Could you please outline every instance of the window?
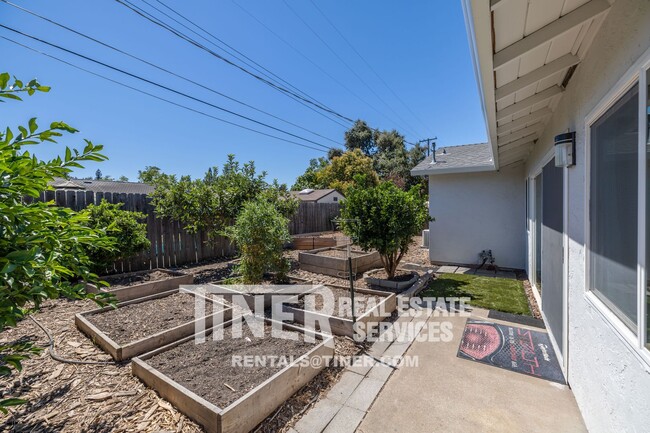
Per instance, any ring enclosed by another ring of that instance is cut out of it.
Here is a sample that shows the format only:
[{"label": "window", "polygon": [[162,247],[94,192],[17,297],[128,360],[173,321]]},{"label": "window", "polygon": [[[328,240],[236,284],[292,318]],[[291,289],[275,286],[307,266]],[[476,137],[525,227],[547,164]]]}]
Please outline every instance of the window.
[{"label": "window", "polygon": [[333,197],[333,201],[336,202],[338,201],[338,197]]},{"label": "window", "polygon": [[594,294],[604,303],[633,331],[637,331],[637,250],[638,228],[637,218],[638,200],[638,141],[639,137],[638,116],[639,86],[636,84],[631,88],[590,126],[590,150],[591,164],[589,213],[590,217],[590,287]]}]

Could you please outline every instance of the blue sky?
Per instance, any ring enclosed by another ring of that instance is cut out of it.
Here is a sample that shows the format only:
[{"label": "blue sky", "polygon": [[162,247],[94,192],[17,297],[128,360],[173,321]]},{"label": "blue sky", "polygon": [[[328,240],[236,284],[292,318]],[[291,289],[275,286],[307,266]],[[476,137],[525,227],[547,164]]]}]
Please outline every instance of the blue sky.
[{"label": "blue sky", "polygon": [[[437,135],[439,147],[484,141],[486,134],[464,24],[460,1],[312,0],[372,67],[368,67],[308,0],[160,0],[295,87],[347,117],[364,119],[375,128],[400,130],[410,142]],[[271,177],[290,184],[305,169],[310,159],[323,153],[259,135],[168,104],[98,78],[0,39],[5,69],[24,80],[37,77],[42,83],[53,87],[51,92],[0,106],[1,127],[25,124],[30,117],[38,117],[41,124],[62,119],[82,132],[61,141],[59,145],[45,144],[35,149],[37,155],[46,159],[62,152],[63,145],[81,147],[83,137],[104,145],[109,161],[75,172],[77,176],[93,175],[98,166],[106,174],[134,179],[144,166],[155,165],[170,173],[202,176],[208,167],[222,164],[231,152],[241,161],[252,160]],[[17,4],[49,18],[312,131],[342,145],[345,128],[149,22],[113,0],[13,1]],[[336,145],[331,141],[266,116],[138,62],[0,3],[0,23],[4,24],[204,100],[328,146]],[[274,134],[278,133],[128,77],[0,28],[0,34],[124,83],[213,115]],[[336,55],[295,15],[294,10],[331,48]],[[149,8],[142,0],[129,0],[138,7]],[[145,0],[163,10],[157,0]],[[215,51],[207,42],[191,35]],[[252,15],[275,33],[262,26]]]}]

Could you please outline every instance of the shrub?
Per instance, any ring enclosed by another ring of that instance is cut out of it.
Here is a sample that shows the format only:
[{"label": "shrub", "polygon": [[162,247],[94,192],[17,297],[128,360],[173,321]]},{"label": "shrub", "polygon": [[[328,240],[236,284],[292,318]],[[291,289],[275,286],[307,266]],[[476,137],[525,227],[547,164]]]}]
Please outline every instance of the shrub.
[{"label": "shrub", "polygon": [[342,203],[342,225],[343,231],[365,250],[375,249],[379,252],[385,270],[389,278],[393,278],[396,270],[402,258],[407,251],[414,236],[418,235],[425,223],[430,220],[425,199],[414,189],[408,191],[403,191],[390,182],[384,182],[377,186],[369,188],[354,187],[349,190],[346,198]]},{"label": "shrub", "polygon": [[237,269],[243,283],[250,284],[261,283],[266,272],[274,272],[276,280],[280,281],[284,280],[289,269],[289,263],[283,256],[283,245],[291,239],[288,228],[288,219],[281,214],[272,203],[261,198],[256,200],[245,203],[234,225],[226,228],[222,233],[235,243],[241,255],[241,262]]},{"label": "shrub", "polygon": [[103,199],[99,205],[90,205],[87,209],[89,216],[89,226],[94,229],[103,230],[112,238],[115,247],[111,249],[96,248],[92,245],[88,249],[88,254],[94,264],[93,270],[98,273],[109,272],[113,270],[115,261],[127,259],[150,248],[150,242],[147,237],[147,224],[140,222],[147,217],[143,213],[121,210],[122,204],[112,204]]},{"label": "shrub", "polygon": [[[3,181],[0,196],[0,304],[0,329],[15,325],[28,314],[39,309],[42,301],[63,296],[75,299],[92,298],[98,301],[107,298],[106,294],[86,294],[84,280],[99,284],[97,276],[91,273],[91,262],[86,253],[86,248],[91,245],[100,248],[111,248],[111,241],[102,230],[95,230],[88,226],[88,213],[78,212],[34,200],[57,177],[67,177],[72,169],[81,167],[84,161],[102,161],[107,158],[101,154],[102,146],[87,141],[82,151],[65,147],[64,155],[45,162],[31,154],[29,148],[44,142],[56,143],[56,139],[66,133],[74,133],[78,131],[63,122],[53,122],[46,128],[40,128],[33,117],[26,125],[17,126],[17,131],[7,128],[0,128],[0,177]],[[0,344],[0,376],[8,376],[22,368],[21,362],[39,350],[32,342],[18,341]],[[26,84],[6,73],[0,73],[0,103],[6,100],[21,100],[20,95],[32,95],[36,92],[47,92],[50,88],[40,85],[35,79]],[[23,403],[22,399],[0,398],[0,411],[6,412],[6,407]]]},{"label": "shrub", "polygon": [[157,174],[155,188],[152,198],[157,216],[170,218],[180,222],[189,232],[205,231],[211,240],[221,233],[222,229],[236,219],[246,202],[261,198],[273,204],[284,216],[289,217],[294,214],[298,207],[298,201],[290,195],[286,187],[275,181],[267,182],[265,172],[258,174],[253,161],[241,165],[233,155],[228,155],[228,160],[220,171],[217,167],[210,168],[203,179],[192,179],[188,176],[183,176],[179,179],[172,175]]}]

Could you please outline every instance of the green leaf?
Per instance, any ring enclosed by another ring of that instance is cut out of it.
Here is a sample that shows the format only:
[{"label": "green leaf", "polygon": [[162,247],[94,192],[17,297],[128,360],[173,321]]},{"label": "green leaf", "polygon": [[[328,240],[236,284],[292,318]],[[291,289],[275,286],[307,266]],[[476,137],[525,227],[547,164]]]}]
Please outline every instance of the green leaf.
[{"label": "green leaf", "polygon": [[10,79],[10,74],[6,72],[0,74],[0,89],[5,89]]},{"label": "green leaf", "polygon": [[31,118],[29,121],[29,128],[30,134],[33,134],[38,128],[37,121],[36,123],[36,118]]}]

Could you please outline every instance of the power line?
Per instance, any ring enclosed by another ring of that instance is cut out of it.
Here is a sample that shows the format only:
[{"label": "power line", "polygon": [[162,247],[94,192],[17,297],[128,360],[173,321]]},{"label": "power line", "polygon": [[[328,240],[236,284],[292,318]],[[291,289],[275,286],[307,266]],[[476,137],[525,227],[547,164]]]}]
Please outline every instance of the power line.
[{"label": "power line", "polygon": [[[395,112],[389,104],[370,86],[367,83],[320,35],[319,33],[315,31],[311,25],[303,19],[291,5],[285,0],[282,1],[288,9],[316,36],[328,49],[361,83],[378,99],[392,111],[395,116],[402,121],[407,128],[413,133],[417,135],[417,133],[399,114]],[[378,113],[387,119],[392,121],[397,124],[397,122],[395,122],[383,113],[370,104],[365,102]]]},{"label": "power line", "polygon": [[[150,3],[146,0],[140,0],[150,7],[170,19],[214,46],[229,54],[243,63],[264,75],[269,79],[273,79],[268,74],[296,91],[322,105],[325,106],[325,104],[290,83],[238,50],[210,32],[160,0],[154,0],[158,3],[174,14],[187,22],[221,44],[228,48],[230,51],[216,44],[169,15]],[[232,51],[245,58],[245,60],[232,53]],[[252,65],[248,62],[254,63]]]},{"label": "power line", "polygon": [[[126,0],[114,0],[117,2],[156,25],[164,29],[183,40],[205,51],[215,57],[234,67],[291,98],[296,100],[303,101],[308,104],[321,110],[349,122],[353,122],[353,120],[333,110],[284,87],[276,84],[267,79],[256,74],[217,53],[167,24],[154,17],[150,14]],[[336,122],[347,128],[349,126]],[[324,114],[316,110],[315,111],[322,115]],[[333,121],[332,119],[325,117]]]},{"label": "power line", "polygon": [[212,88],[188,78],[136,56],[90,36],[29,10],[5,0],[0,0],[2,2],[17,9],[57,26],[75,34],[117,52],[178,78],[195,85],[220,96],[273,118],[334,143],[340,146],[340,143],[314,131],[287,120],[249,104],[227,95]]},{"label": "power line", "polygon": [[37,53],[64,64],[110,82],[148,96],[153,98],[204,116],[221,122],[271,138],[321,152],[326,153],[325,150],[317,148],[260,131],[204,112],[167,99],[121,82],[84,68],[52,55],[41,51],[16,41],[10,38],[0,35],[0,39],[6,40],[31,51]]},{"label": "power line", "polygon": [[316,145],[329,150],[331,147],[327,146],[306,138],[281,129],[227,109],[203,100],[140,76],[121,69],[116,67],[60,46],[4,25],[0,23],[0,27],[55,48],[94,63],[157,87],[211,107],[235,116],[290,136]]},{"label": "power line", "polygon": [[383,84],[393,95],[413,116],[427,131],[428,128],[422,120],[402,99],[375,70],[372,66],[365,58],[344,35],[313,0],[309,1],[320,14],[346,43],[356,54]]},{"label": "power line", "polygon": [[374,107],[355,92],[339,80],[334,77],[318,64],[292,44],[281,36],[238,2],[234,0],[231,0],[233,4],[240,8],[244,12],[252,18],[282,42],[310,63],[325,75],[353,96],[363,103],[367,105],[374,110],[378,112]]}]

